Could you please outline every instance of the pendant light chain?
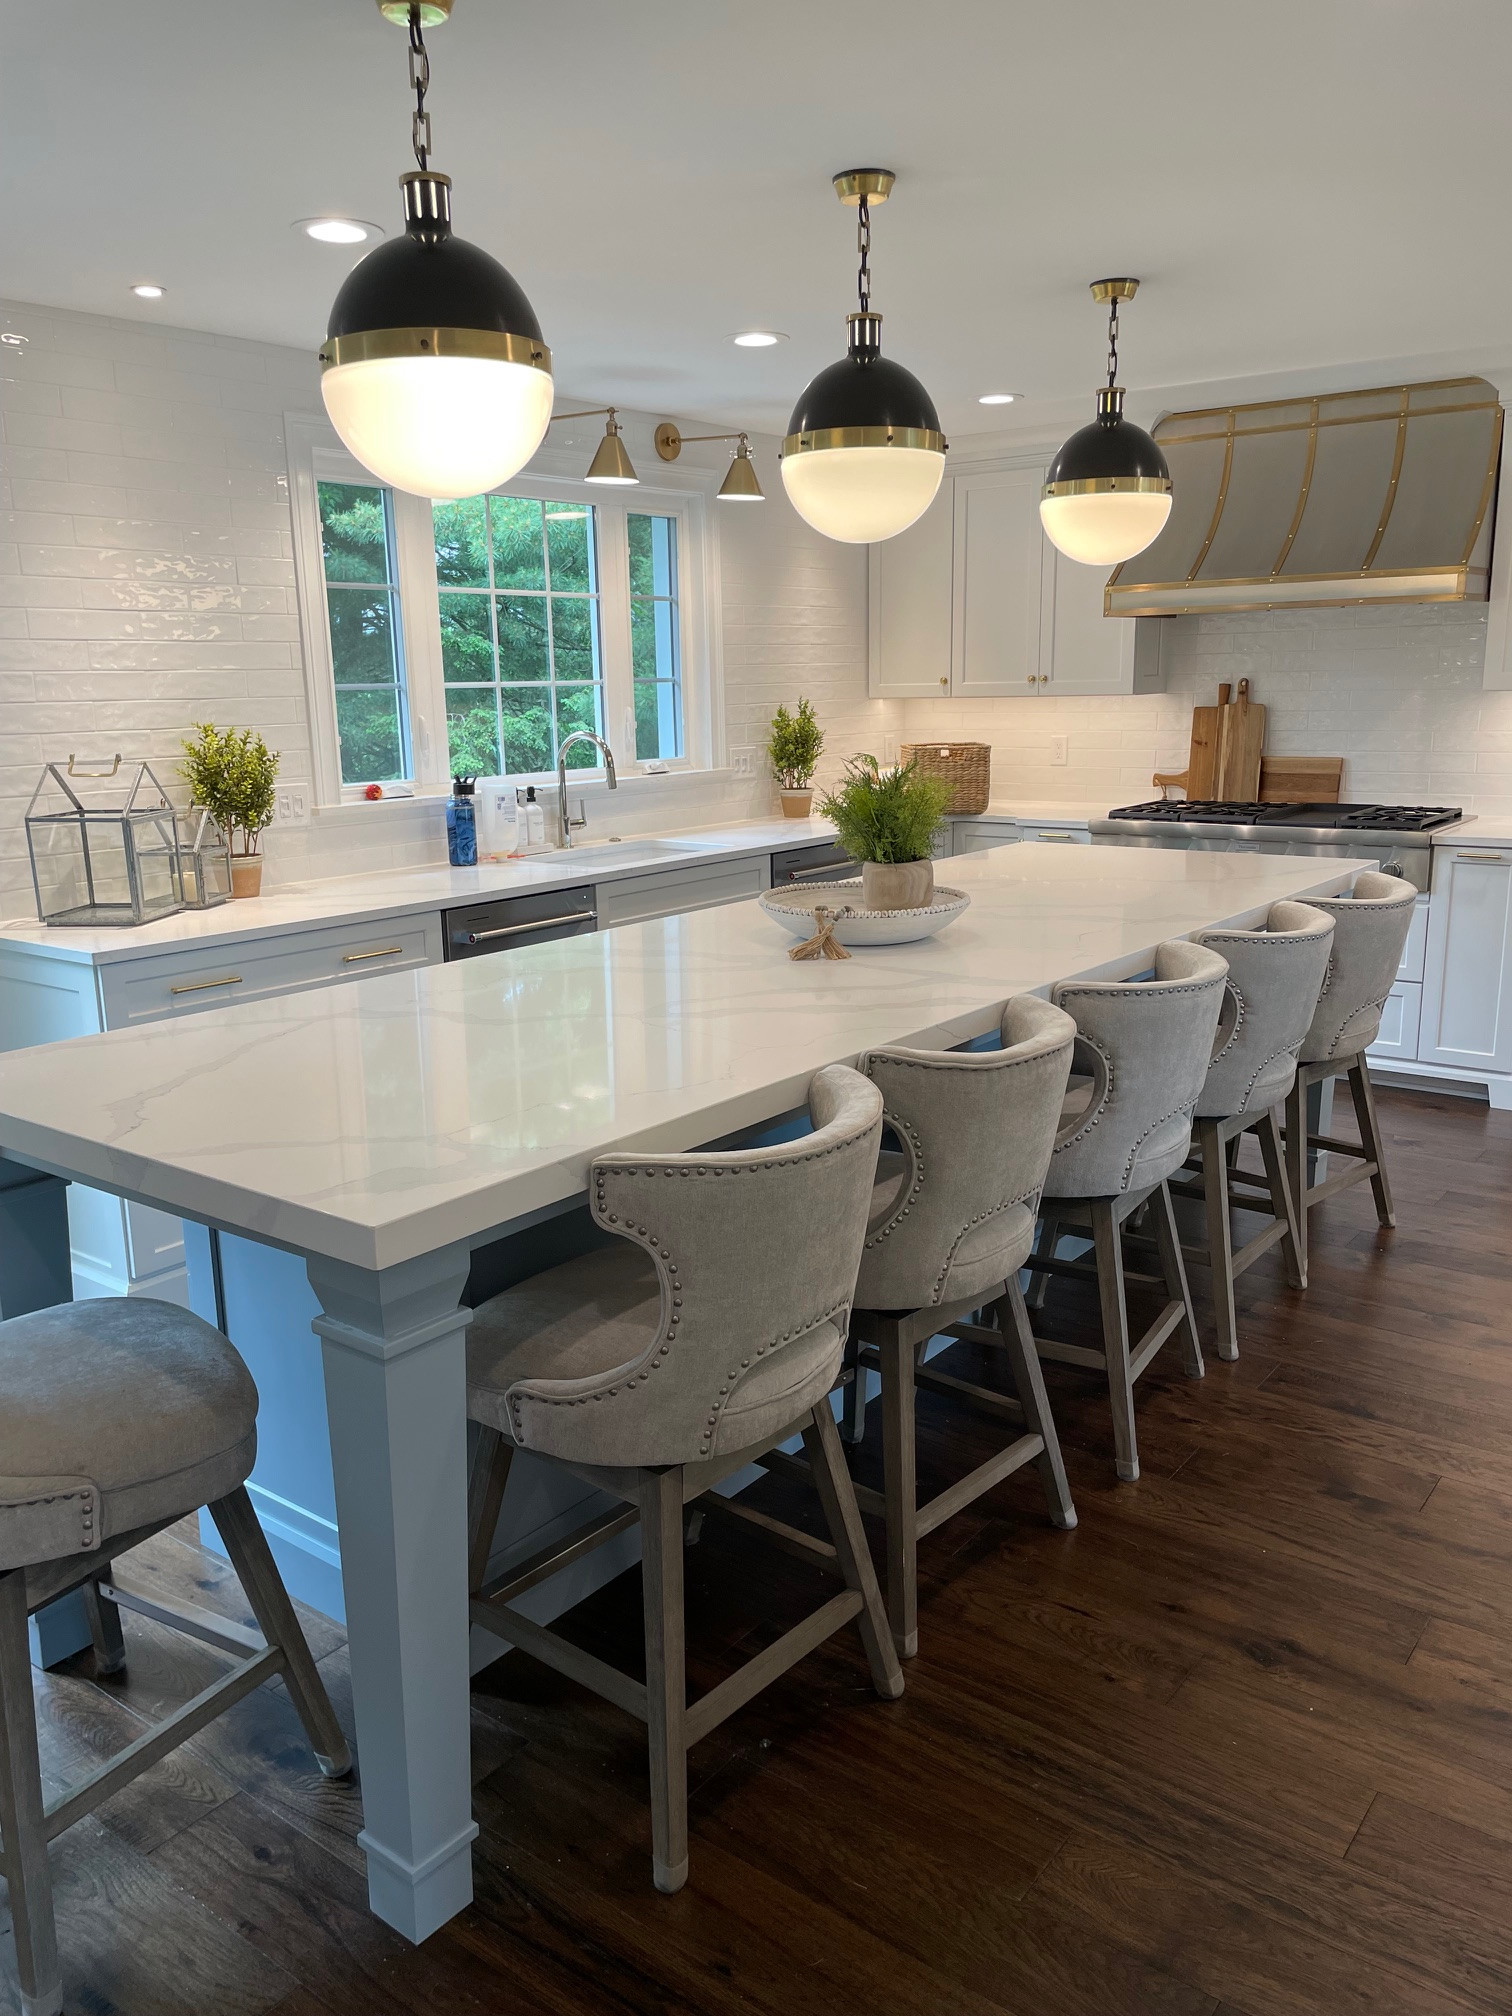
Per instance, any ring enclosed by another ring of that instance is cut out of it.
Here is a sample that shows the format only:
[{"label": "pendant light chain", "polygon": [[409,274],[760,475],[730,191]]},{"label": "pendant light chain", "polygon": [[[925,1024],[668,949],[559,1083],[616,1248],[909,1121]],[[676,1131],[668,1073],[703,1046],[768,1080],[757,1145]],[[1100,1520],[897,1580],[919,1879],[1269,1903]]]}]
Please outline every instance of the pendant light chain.
[{"label": "pendant light chain", "polygon": [[864,317],[870,314],[870,294],[871,278],[869,262],[871,238],[869,203],[864,192],[859,199],[857,242],[859,259],[858,290],[860,312]]},{"label": "pendant light chain", "polygon": [[1110,298],[1109,323],[1108,387],[1111,391],[1116,386],[1118,366],[1118,353],[1117,349],[1119,329],[1118,312],[1118,299],[1115,295]]},{"label": "pendant light chain", "polygon": [[411,0],[409,11],[409,79],[416,96],[416,108],[412,118],[412,146],[419,169],[426,173],[432,141],[430,116],[424,104],[430,80],[428,53],[424,43],[419,0]]}]

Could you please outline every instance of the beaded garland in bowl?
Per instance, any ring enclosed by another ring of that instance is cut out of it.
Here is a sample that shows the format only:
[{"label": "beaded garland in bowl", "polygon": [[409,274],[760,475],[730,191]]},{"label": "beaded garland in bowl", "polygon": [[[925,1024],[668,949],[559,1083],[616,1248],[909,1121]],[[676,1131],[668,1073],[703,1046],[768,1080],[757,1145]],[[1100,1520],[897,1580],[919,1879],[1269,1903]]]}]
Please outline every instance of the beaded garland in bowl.
[{"label": "beaded garland in bowl", "polygon": [[891,911],[866,910],[861,903],[861,882],[857,881],[789,884],[762,893],[758,900],[765,912],[795,936],[805,940],[816,930],[815,911],[820,907],[834,914],[833,938],[846,947],[902,944],[930,937],[965,911],[971,900],[965,892],[937,885],[933,902],[924,907]]}]

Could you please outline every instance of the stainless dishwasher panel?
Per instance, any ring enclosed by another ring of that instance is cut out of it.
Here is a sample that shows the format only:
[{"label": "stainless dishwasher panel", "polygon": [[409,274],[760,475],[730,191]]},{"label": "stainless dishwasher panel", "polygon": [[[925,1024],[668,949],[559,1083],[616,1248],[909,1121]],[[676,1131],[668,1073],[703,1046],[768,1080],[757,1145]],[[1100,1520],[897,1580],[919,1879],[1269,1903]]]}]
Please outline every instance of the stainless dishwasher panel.
[{"label": "stainless dishwasher panel", "polygon": [[597,927],[596,889],[590,885],[490,900],[444,912],[444,956],[447,961],[483,956],[521,946],[594,931]]},{"label": "stainless dishwasher panel", "polygon": [[837,842],[822,842],[775,853],[770,857],[771,881],[773,888],[806,880],[844,880],[859,872],[855,862]]}]

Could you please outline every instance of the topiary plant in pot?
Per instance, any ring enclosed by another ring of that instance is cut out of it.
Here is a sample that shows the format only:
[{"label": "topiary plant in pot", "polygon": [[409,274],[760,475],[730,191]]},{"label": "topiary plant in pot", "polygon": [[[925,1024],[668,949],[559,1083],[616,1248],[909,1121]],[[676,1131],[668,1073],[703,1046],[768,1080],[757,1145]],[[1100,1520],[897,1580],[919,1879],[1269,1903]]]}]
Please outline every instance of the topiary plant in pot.
[{"label": "topiary plant in pot", "polygon": [[834,824],[841,845],[862,864],[863,902],[869,910],[895,910],[927,907],[933,899],[934,885],[931,846],[944,818],[952,787],[944,780],[923,775],[915,762],[883,769],[871,755],[858,755],[847,764],[841,786],[822,800],[820,812]]},{"label": "topiary plant in pot", "polygon": [[812,778],[824,745],[824,737],[809,699],[799,700],[796,715],[780,704],[772,721],[767,746],[768,760],[779,787],[784,817],[805,818],[810,815],[812,803]]},{"label": "topiary plant in pot", "polygon": [[281,757],[268,748],[262,736],[249,729],[219,731],[213,724],[199,723],[194,738],[184,740],[180,773],[190,788],[192,802],[210,812],[226,836],[231,849],[232,894],[239,899],[259,895],[263,862],[259,849],[261,833],[273,822],[276,800],[275,780]]}]

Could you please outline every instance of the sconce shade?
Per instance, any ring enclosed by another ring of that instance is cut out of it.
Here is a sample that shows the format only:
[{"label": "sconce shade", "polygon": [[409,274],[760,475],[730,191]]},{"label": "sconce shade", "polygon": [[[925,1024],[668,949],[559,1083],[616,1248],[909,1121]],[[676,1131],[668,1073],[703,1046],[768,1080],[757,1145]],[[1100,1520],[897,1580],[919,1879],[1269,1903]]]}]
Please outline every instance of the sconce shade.
[{"label": "sconce shade", "polygon": [[717,494],[718,501],[763,501],[764,497],[748,447],[742,446],[735,454]]},{"label": "sconce shade", "polygon": [[618,429],[611,420],[586,473],[584,481],[603,484],[627,486],[638,484],[639,479],[625,449]]}]

